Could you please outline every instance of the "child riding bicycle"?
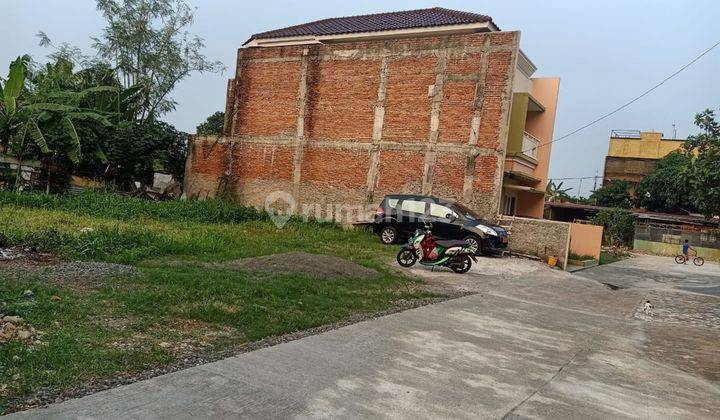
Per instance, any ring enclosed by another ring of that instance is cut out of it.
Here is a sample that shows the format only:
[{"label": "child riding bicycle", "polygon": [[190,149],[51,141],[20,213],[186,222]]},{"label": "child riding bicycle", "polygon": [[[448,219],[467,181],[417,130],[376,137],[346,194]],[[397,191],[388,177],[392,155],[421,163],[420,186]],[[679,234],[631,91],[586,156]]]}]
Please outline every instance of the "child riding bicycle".
[{"label": "child riding bicycle", "polygon": [[682,253],[684,257],[685,261],[684,264],[686,264],[689,259],[689,252],[692,251],[697,257],[697,251],[689,245],[689,243],[688,239],[685,239],[683,244],[682,247]]}]

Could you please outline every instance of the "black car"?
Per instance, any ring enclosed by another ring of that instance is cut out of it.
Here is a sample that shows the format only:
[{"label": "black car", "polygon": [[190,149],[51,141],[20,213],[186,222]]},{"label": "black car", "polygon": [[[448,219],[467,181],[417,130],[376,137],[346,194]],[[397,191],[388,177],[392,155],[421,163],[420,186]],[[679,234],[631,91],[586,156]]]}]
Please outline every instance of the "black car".
[{"label": "black car", "polygon": [[430,223],[433,235],[442,239],[468,240],[476,251],[485,254],[495,254],[500,253],[507,248],[508,240],[508,234],[506,230],[481,218],[473,211],[458,203],[430,196],[414,195],[388,195],[383,200],[376,212],[373,225],[373,232],[378,235],[383,243],[389,244],[404,240],[412,236],[416,229],[422,229],[426,224]]}]

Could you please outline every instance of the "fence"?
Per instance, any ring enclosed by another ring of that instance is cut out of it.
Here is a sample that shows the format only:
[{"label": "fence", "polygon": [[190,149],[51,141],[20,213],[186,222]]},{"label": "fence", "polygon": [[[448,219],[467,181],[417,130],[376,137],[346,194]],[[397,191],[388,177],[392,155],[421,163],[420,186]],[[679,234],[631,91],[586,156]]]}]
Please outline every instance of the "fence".
[{"label": "fence", "polygon": [[706,259],[720,260],[720,230],[706,227],[676,225],[653,223],[644,223],[638,222],[635,226],[634,249],[641,251],[659,255],[676,255],[680,253],[682,243],[687,239],[691,247],[695,248],[700,256]]}]

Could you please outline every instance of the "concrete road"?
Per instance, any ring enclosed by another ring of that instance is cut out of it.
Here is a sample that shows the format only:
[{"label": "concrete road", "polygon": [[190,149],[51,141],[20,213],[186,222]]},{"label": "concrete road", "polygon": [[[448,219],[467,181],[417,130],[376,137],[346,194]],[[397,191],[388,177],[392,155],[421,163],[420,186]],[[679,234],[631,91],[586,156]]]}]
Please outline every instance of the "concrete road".
[{"label": "concrete road", "polygon": [[[720,410],[720,383],[709,373],[683,365],[663,353],[654,354],[652,346],[673,347],[675,338],[653,342],[647,332],[656,322],[638,317],[638,308],[647,291],[638,289],[611,289],[595,280],[550,270],[538,264],[514,259],[484,260],[467,275],[414,269],[437,287],[475,290],[479,294],[352,325],[344,328],[54,405],[8,416],[12,419],[69,418],[125,419],[272,418],[608,418],[716,418]],[[679,321],[675,326],[686,332],[696,327]],[[709,336],[716,350],[720,335]],[[693,349],[677,350],[691,354]]]},{"label": "concrete road", "polygon": [[720,296],[720,264],[708,261],[701,267],[695,266],[691,263],[683,264],[676,264],[673,258],[667,257],[644,255],[639,255],[635,257],[620,261],[616,263],[592,268],[577,273],[578,275],[617,285],[621,287],[628,287],[651,290],[670,290],[675,289],[716,296]]}]

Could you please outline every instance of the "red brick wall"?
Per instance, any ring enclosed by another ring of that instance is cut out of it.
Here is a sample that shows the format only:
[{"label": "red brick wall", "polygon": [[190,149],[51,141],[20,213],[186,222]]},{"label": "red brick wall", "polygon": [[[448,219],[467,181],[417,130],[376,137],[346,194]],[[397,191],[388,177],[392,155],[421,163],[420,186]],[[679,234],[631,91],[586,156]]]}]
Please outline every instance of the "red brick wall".
[{"label": "red brick wall", "polygon": [[227,144],[223,143],[214,143],[209,141],[201,143],[197,146],[191,155],[191,160],[192,172],[204,175],[218,175],[223,172],[224,164],[224,158]]},{"label": "red brick wall", "polygon": [[286,135],[294,135],[296,131],[298,108],[297,94],[299,82],[300,68],[300,62],[248,62],[243,68],[238,87],[234,94],[239,95],[234,134],[238,135],[259,136]]},{"label": "red brick wall", "polygon": [[347,150],[317,149],[309,148],[304,151],[304,158],[302,164],[302,172],[301,181],[317,183],[335,187],[344,187],[352,189],[360,188],[366,186],[367,175],[369,163],[367,153]]},{"label": "red brick wall", "polygon": [[[229,164],[242,185],[237,195],[240,201],[258,203],[269,188],[288,188],[301,200],[380,200],[382,195],[392,193],[430,193],[461,200],[492,217],[498,206],[509,104],[514,66],[518,50],[518,32],[491,33],[304,46],[239,49],[236,77],[229,82],[227,109],[233,113],[225,130],[231,136],[211,149],[212,139],[197,139],[190,158],[186,189],[191,197],[195,191],[212,189],[213,175],[218,179]],[[477,144],[470,144],[473,117],[481,117]],[[438,117],[437,133],[431,131],[432,112]],[[472,172],[467,174],[468,156],[476,156]],[[433,91],[441,92],[440,101],[433,107]],[[436,84],[438,71],[443,82],[429,93],[429,87]],[[225,150],[232,145],[231,163]],[[373,139],[374,125],[378,128],[379,138]],[[298,130],[298,121],[305,121],[302,130]]]},{"label": "red brick wall", "polygon": [[308,128],[307,138],[331,140],[371,141],[375,107],[380,76],[381,60],[370,60],[360,61],[348,60],[346,61],[322,61],[310,67],[308,72],[309,84],[308,110],[306,123]]},{"label": "red brick wall", "polygon": [[427,138],[430,125],[431,102],[428,96],[428,87],[435,83],[435,74],[436,58],[432,57],[425,58],[405,57],[389,60],[387,94],[383,138],[390,141],[417,141]]},{"label": "red brick wall", "polygon": [[[378,189],[390,193],[398,191],[403,191],[411,185],[421,185],[423,172],[424,155],[417,151],[394,151],[389,150],[380,152],[380,158],[378,179],[376,184]],[[417,191],[406,191],[413,193],[421,193],[418,189]]]},{"label": "red brick wall", "polygon": [[293,176],[293,163],[294,149],[286,146],[249,146],[247,147],[236,147],[233,153],[234,163],[233,170],[233,174],[240,179],[274,179],[291,180]]},{"label": "red brick wall", "polygon": [[508,99],[504,96],[504,92],[508,77],[508,73],[512,70],[512,53],[508,51],[503,51],[499,52],[492,52],[489,56],[487,73],[484,86],[482,109],[482,118],[479,132],[478,145],[482,147],[494,148],[499,146],[500,138],[500,131],[496,128],[500,126],[503,109],[502,110],[503,102]]},{"label": "red brick wall", "polygon": [[444,94],[440,116],[440,122],[438,142],[467,143],[470,137],[471,123],[474,107],[474,102],[476,90],[476,82],[470,81],[447,81],[444,85]]}]

